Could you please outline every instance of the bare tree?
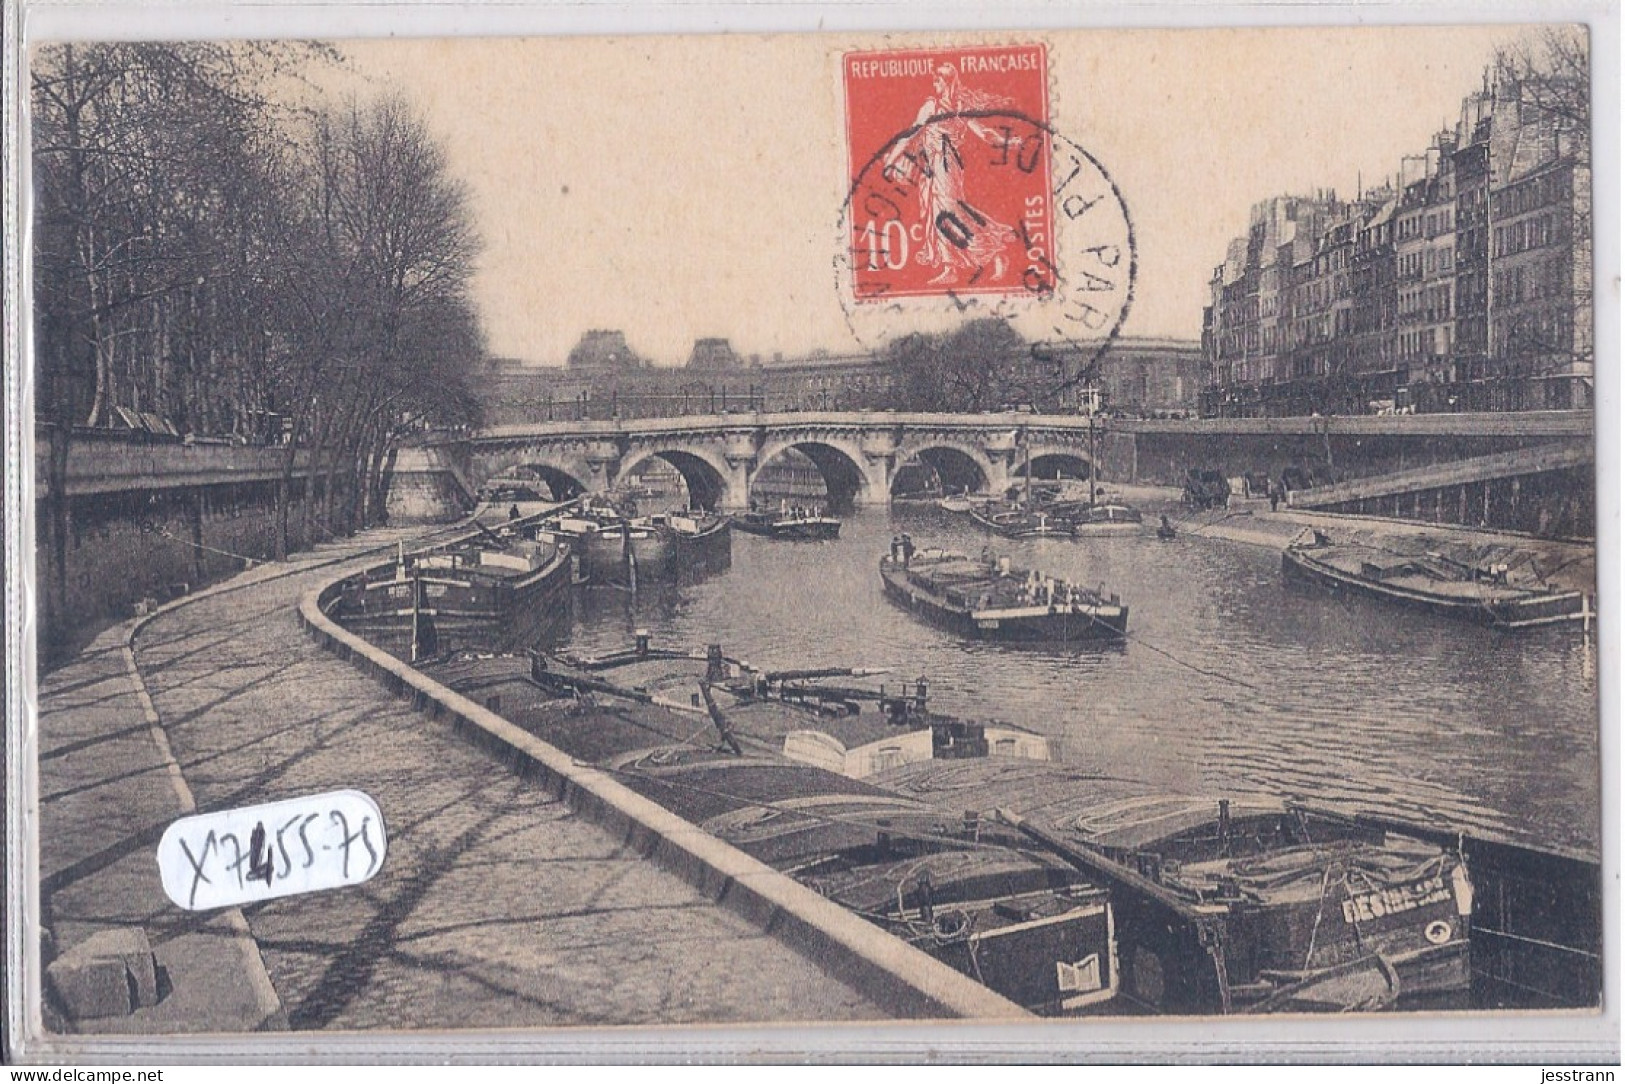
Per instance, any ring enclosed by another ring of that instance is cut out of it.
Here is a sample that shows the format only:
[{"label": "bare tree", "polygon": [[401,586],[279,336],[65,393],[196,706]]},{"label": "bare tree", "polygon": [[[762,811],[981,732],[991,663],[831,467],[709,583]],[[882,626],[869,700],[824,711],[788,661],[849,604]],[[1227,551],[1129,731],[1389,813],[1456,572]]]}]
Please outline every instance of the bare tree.
[{"label": "bare tree", "polygon": [[1547,158],[1566,171],[1566,220],[1559,223],[1560,239],[1571,255],[1558,282],[1542,282],[1542,288],[1567,296],[1568,312],[1563,318],[1518,321],[1509,331],[1505,346],[1524,376],[1545,376],[1570,370],[1571,366],[1589,367],[1594,360],[1593,305],[1592,108],[1591,66],[1587,27],[1580,25],[1542,27],[1496,53],[1492,71],[1498,88],[1514,97],[1522,124],[1532,129],[1548,149]]},{"label": "bare tree", "polygon": [[302,352],[291,408],[324,482],[323,516],[327,530],[347,530],[382,509],[375,497],[386,449],[405,434],[402,429],[466,421],[470,382],[484,350],[468,289],[478,248],[464,190],[450,175],[443,152],[422,123],[398,97],[364,106],[354,103],[318,116],[312,137],[304,218],[312,250],[303,298],[305,333],[319,339],[320,350]]},{"label": "bare tree", "polygon": [[65,601],[66,542],[71,526],[65,484],[73,428],[133,425],[169,434],[265,436],[259,418],[286,417],[292,425],[278,497],[277,554],[287,554],[296,455],[307,448],[312,466],[305,488],[303,538],[318,495],[325,530],[348,530],[376,516],[383,448],[402,438],[403,428],[468,417],[468,376],[484,351],[468,288],[476,247],[464,194],[423,124],[398,100],[308,114],[289,104],[288,88],[337,54],[321,45],[115,43],[45,47],[32,58],[36,180],[35,302],[38,415],[49,433],[48,521],[59,581],[51,595]]},{"label": "bare tree", "polygon": [[1592,122],[1590,56],[1586,26],[1547,26],[1498,51],[1492,65],[1497,85],[1515,90],[1526,122],[1540,118],[1560,134],[1559,153],[1590,165]]},{"label": "bare tree", "polygon": [[279,111],[259,88],[295,60],[323,51],[306,46],[130,43],[42,47],[30,66],[36,206],[34,263],[37,405],[48,439],[47,523],[59,581],[46,594],[48,608],[63,601],[69,510],[65,491],[71,431],[75,425],[103,426],[144,416],[163,429],[204,433],[232,428],[245,405],[238,394],[242,356],[261,347],[244,310],[255,307],[266,284],[253,273],[261,249],[255,238],[259,208],[275,194],[258,168],[276,139]]}]

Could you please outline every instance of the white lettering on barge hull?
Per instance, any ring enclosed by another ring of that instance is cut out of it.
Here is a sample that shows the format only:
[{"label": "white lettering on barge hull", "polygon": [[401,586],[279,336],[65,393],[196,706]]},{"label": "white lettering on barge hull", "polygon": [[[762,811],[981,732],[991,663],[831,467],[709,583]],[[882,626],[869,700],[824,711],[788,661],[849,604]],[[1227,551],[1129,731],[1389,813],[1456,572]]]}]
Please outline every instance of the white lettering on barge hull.
[{"label": "white lettering on barge hull", "polygon": [[1352,897],[1341,904],[1345,923],[1368,922],[1450,900],[1453,894],[1441,875],[1425,880],[1388,888]]}]

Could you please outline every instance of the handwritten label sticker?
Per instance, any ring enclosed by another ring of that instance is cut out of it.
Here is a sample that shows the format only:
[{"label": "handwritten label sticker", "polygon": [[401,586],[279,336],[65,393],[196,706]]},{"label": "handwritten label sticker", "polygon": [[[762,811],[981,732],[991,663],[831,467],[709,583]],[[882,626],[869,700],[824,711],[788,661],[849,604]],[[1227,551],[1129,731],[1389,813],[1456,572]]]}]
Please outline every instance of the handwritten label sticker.
[{"label": "handwritten label sticker", "polygon": [[360,884],[371,878],[383,866],[386,849],[384,822],[378,806],[368,795],[351,789],[193,816],[172,823],[159,842],[157,857],[165,893],[178,907],[199,911]]}]

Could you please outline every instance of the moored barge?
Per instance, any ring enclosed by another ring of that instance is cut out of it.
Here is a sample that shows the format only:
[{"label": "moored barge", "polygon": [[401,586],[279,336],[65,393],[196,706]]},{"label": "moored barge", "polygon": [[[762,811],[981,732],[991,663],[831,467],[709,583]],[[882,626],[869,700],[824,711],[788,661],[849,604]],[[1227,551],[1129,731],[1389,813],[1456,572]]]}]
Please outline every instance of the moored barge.
[{"label": "moored barge", "polygon": [[495,647],[523,645],[568,612],[561,598],[571,583],[569,546],[519,537],[510,527],[499,533],[481,527],[482,535],[424,553],[402,554],[395,562],[368,570],[346,581],[331,607],[330,616],[352,630],[412,658],[476,643]]},{"label": "moored barge", "polygon": [[[636,650],[596,659],[478,654],[437,658],[424,671],[580,760],[595,764],[649,799],[1032,1011],[1058,1015],[1112,1000],[1118,987],[1109,893],[1014,830],[957,811],[948,819],[937,807],[875,786],[861,776],[905,762],[884,748],[888,741],[925,732],[927,759],[1008,761],[1048,754],[1040,737],[1006,756],[1007,736],[988,741],[984,728],[930,714],[921,682],[898,684],[891,695],[826,683],[829,678],[864,676],[866,671],[834,670],[759,672],[712,649],[704,653],[652,650],[642,637]],[[843,736],[860,763],[855,771],[832,770],[798,757],[798,749],[812,749],[815,761],[842,743],[807,745],[809,734]],[[605,697],[617,702],[612,711],[594,710]]]},{"label": "moored barge", "polygon": [[917,764],[880,776],[877,782],[923,800],[947,791],[959,803],[998,810],[993,816],[1047,848],[1111,894],[1116,919],[1123,999],[1144,1011],[1164,1013],[1336,1012],[1465,1002],[1471,983],[1470,919],[1474,892],[1465,862],[1453,849],[1397,828],[1253,794],[1227,799],[1157,792],[1110,776],[1085,780],[1045,763],[995,770],[979,764]]},{"label": "moored barge", "polygon": [[1282,552],[1283,576],[1336,590],[1355,593],[1453,619],[1509,630],[1573,621],[1588,622],[1596,616],[1588,594],[1546,585],[1512,583],[1505,563],[1485,567],[1457,562],[1440,553],[1406,555],[1360,544],[1336,543],[1318,529],[1308,540],[1296,540]]},{"label": "moored barge", "polygon": [[1124,535],[1139,535],[1146,532],[1142,514],[1139,510],[1127,505],[1115,503],[1096,503],[1070,508],[1056,508],[1057,513],[1063,515],[1070,525],[1070,532],[1073,537],[1106,537]]},{"label": "moored barge", "polygon": [[568,545],[573,553],[576,582],[588,584],[626,584],[631,577],[633,568],[639,571],[663,568],[672,556],[672,541],[647,523],[636,523],[613,506],[595,501],[582,501],[561,513],[547,518],[537,532],[539,538]]},{"label": "moored barge", "polygon": [[881,560],[880,573],[886,597],[916,613],[970,638],[1067,642],[1120,640],[1125,637],[1129,608],[1117,595],[1086,588],[1033,571],[1013,568],[1007,558],[974,560],[962,554],[935,549],[889,554]]},{"label": "moored barge", "polygon": [[984,507],[968,506],[967,511],[971,519],[986,530],[1006,538],[1014,539],[1056,537],[1069,537],[1073,534],[1071,522],[1065,516],[1048,511],[1024,506],[992,505]]}]

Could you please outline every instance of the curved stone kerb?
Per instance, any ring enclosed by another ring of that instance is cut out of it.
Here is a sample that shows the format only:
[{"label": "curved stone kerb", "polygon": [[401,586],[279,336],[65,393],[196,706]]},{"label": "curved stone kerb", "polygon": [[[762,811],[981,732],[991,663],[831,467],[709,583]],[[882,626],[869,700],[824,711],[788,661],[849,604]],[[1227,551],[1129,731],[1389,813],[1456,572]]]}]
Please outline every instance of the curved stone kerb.
[{"label": "curved stone kerb", "polygon": [[781,938],[821,968],[850,983],[881,1004],[894,1004],[907,1016],[948,1016],[990,1020],[1028,1017],[1027,1011],[743,852],[705,832],[615,780],[605,772],[582,763],[345,630],[328,617],[323,607],[338,591],[343,575],[305,594],[298,609],[301,622],[319,642],[345,656],[401,694],[448,717],[457,729],[481,745],[502,751],[542,780],[578,813],[631,841],[647,856],[755,924]]}]

